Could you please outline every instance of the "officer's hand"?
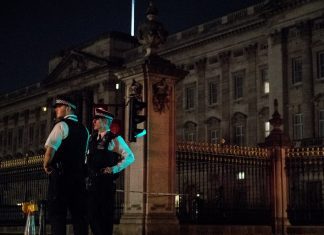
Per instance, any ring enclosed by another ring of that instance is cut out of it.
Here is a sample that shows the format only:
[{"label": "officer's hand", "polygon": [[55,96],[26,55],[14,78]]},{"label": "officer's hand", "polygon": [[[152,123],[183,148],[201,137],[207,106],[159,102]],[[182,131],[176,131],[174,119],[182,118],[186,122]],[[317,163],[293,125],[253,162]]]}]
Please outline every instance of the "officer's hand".
[{"label": "officer's hand", "polygon": [[107,168],[103,168],[103,173],[106,174],[112,174],[113,173],[112,168],[113,167],[105,167]]}]

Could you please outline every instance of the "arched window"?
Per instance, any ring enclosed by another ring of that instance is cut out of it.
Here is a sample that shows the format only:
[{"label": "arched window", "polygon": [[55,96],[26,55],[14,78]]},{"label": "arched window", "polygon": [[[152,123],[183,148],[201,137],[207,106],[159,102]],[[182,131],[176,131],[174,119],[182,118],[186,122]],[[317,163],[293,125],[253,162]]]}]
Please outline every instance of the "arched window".
[{"label": "arched window", "polygon": [[247,116],[242,113],[238,113],[235,113],[232,120],[233,124],[233,144],[241,146],[245,144],[246,140],[246,122]]},{"label": "arched window", "polygon": [[196,141],[197,139],[197,124],[193,122],[189,121],[185,123],[184,128],[184,140],[187,141]]},{"label": "arched window", "polygon": [[221,123],[220,119],[219,119],[215,117],[211,117],[206,121],[207,137],[207,142],[215,144],[220,142],[219,141],[221,136]]}]

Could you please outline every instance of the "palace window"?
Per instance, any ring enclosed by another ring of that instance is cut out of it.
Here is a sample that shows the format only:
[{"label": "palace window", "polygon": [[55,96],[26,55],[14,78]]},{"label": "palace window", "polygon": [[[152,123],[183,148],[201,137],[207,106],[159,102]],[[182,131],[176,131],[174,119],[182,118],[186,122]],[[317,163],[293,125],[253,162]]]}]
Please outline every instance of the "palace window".
[{"label": "palace window", "polygon": [[293,129],[294,133],[293,133],[295,141],[296,140],[301,140],[303,137],[303,114],[299,113],[294,115],[293,125]]},{"label": "palace window", "polygon": [[319,137],[324,137],[324,110],[320,110],[319,113]]},{"label": "palace window", "polygon": [[11,128],[8,132],[7,145],[8,149],[11,150],[12,150],[13,136],[13,132]]},{"label": "palace window", "polygon": [[318,77],[319,79],[324,78],[324,51],[322,51],[318,53],[317,59],[317,63]]},{"label": "palace window", "polygon": [[218,94],[217,83],[216,81],[211,81],[210,83],[209,81],[208,88],[208,104],[211,105],[216,104],[218,102],[217,97]]},{"label": "palace window", "polygon": [[195,84],[191,84],[191,85],[186,87],[185,90],[185,109],[187,110],[194,109],[195,107],[195,97],[196,89]]},{"label": "palace window", "polygon": [[23,139],[24,131],[22,127],[20,127],[18,131],[18,147],[21,148],[23,143]]},{"label": "palace window", "polygon": [[29,129],[29,144],[32,146],[34,143],[34,124],[30,124]]},{"label": "palace window", "polygon": [[196,141],[197,139],[197,124],[192,122],[187,122],[184,126],[184,140],[187,141]]},{"label": "palace window", "polygon": [[260,70],[260,74],[262,86],[262,93],[265,94],[269,94],[270,90],[270,85],[268,75],[268,68],[263,68]]},{"label": "palace window", "polygon": [[213,144],[217,144],[219,139],[219,130],[217,129],[211,129],[213,130],[209,130],[209,140],[208,142]]},{"label": "palace window", "polygon": [[3,130],[1,133],[0,131],[0,153],[4,147],[3,144],[4,134]]},{"label": "palace window", "polygon": [[235,73],[233,74],[234,84],[234,99],[238,99],[242,97],[243,97],[243,86],[244,74],[241,72],[237,72],[239,73]]},{"label": "palace window", "polygon": [[265,137],[269,136],[270,132],[270,122],[268,121],[264,123],[266,124],[264,126],[265,130]]},{"label": "palace window", "polygon": [[240,146],[244,145],[246,140],[245,141],[246,124],[246,120],[247,116],[242,113],[235,113],[232,120],[233,124],[233,143]]},{"label": "palace window", "polygon": [[243,145],[244,141],[243,125],[237,125],[233,128],[235,128],[235,133],[234,133],[235,135],[234,144],[241,146]]},{"label": "palace window", "polygon": [[294,84],[300,82],[302,82],[302,59],[301,57],[297,57],[292,59],[292,83]]},{"label": "palace window", "polygon": [[220,128],[221,122],[218,118],[214,117],[210,117],[206,122],[207,134],[207,141],[210,143],[215,144],[219,143],[220,135]]}]

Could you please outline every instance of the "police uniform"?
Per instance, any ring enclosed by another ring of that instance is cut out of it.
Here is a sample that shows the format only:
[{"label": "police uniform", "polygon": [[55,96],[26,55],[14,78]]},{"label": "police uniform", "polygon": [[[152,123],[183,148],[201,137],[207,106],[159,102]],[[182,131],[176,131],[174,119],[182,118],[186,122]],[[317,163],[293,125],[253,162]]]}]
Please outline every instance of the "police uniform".
[{"label": "police uniform", "polygon": [[[79,122],[76,115],[72,114],[66,116],[54,126],[45,144],[45,147],[52,147],[55,151],[54,156],[50,164],[51,168],[53,169],[49,176],[48,204],[49,216],[53,235],[66,235],[66,222],[67,212],[69,209],[71,216],[71,221],[73,225],[74,234],[79,235],[83,235],[87,234],[86,205],[85,172],[85,155],[89,134],[88,130]],[[67,105],[74,109],[76,108],[75,105],[66,99],[57,99],[54,105]]]},{"label": "police uniform", "polygon": [[[88,192],[88,209],[90,226],[94,235],[108,235],[113,233],[113,223],[115,199],[115,176],[129,165],[134,162],[134,156],[132,152],[121,136],[113,134],[109,129],[100,133],[96,133],[91,136],[89,143],[89,153],[87,158],[88,174],[87,188]],[[112,120],[113,119],[113,115],[102,109],[95,109],[95,118],[104,118]],[[110,166],[112,170],[111,174],[105,174],[104,169]]]}]

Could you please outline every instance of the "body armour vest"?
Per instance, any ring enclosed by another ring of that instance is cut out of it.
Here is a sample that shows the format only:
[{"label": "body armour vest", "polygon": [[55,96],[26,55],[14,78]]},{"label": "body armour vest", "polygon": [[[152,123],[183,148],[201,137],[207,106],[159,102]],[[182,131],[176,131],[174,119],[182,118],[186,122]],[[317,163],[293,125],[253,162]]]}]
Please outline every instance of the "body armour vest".
[{"label": "body armour vest", "polygon": [[87,162],[88,166],[88,168],[92,174],[99,175],[103,168],[115,166],[118,162],[119,156],[117,153],[108,150],[108,146],[111,141],[118,136],[114,134],[113,133],[108,131],[103,137],[103,138],[98,139],[98,134],[95,134],[91,136],[89,144],[89,153]]},{"label": "body armour vest", "polygon": [[68,136],[64,139],[63,139],[61,144],[57,151],[56,151],[53,159],[53,163],[54,167],[58,166],[62,172],[63,176],[73,177],[73,176],[77,177],[84,176],[85,164],[85,153],[87,145],[88,134],[86,128],[80,123],[72,120],[66,119],[60,120],[64,122],[68,125],[69,131]]}]

